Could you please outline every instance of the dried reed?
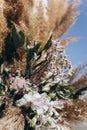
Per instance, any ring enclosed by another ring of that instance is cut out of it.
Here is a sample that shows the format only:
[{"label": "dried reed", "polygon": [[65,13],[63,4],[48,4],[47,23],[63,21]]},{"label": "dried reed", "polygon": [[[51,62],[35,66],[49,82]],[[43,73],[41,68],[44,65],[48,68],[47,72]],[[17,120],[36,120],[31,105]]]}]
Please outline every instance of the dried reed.
[{"label": "dried reed", "polygon": [[70,42],[75,42],[79,40],[78,38],[74,37],[70,37],[66,38],[60,41],[60,45],[64,47],[64,48],[67,47]]}]

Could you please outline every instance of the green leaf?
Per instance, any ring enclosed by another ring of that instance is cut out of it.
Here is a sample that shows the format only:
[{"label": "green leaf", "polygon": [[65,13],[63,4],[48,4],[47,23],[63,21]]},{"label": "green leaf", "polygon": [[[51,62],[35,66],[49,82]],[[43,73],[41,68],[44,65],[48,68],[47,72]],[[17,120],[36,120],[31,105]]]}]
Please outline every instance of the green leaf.
[{"label": "green leaf", "polygon": [[43,50],[40,51],[36,54],[40,57],[37,58],[40,59],[42,54],[42,52]]},{"label": "green leaf", "polygon": [[12,29],[12,39],[15,46],[16,49],[18,46],[18,40],[19,40],[17,32],[15,26],[13,24]]},{"label": "green leaf", "polygon": [[49,93],[48,96],[52,99],[54,99],[56,97],[56,93],[52,92],[53,93]]},{"label": "green leaf", "polygon": [[51,47],[52,43],[52,35],[51,35],[43,49],[43,50],[47,50]]},{"label": "green leaf", "polygon": [[27,62],[30,62],[31,60],[34,56],[34,52],[32,48],[30,48],[27,55]]},{"label": "green leaf", "polygon": [[58,98],[65,99],[71,98],[73,94],[73,89],[71,87],[73,86],[71,86],[67,85],[69,86],[59,86],[57,89],[57,94]]},{"label": "green leaf", "polygon": [[2,113],[2,112],[5,108],[5,103],[4,101],[1,105],[0,103],[0,113]]},{"label": "green leaf", "polygon": [[45,61],[45,60],[37,64],[33,67],[33,69],[37,68],[37,67],[42,65]]},{"label": "green leaf", "polygon": [[79,98],[80,94],[81,96],[83,92],[87,90],[87,87],[86,87],[79,89],[73,96],[74,100],[75,99]]},{"label": "green leaf", "polygon": [[14,57],[17,61],[20,60],[20,57],[18,53],[17,52],[17,48],[22,47],[24,43],[25,39],[24,33],[21,31],[18,32],[18,34],[14,25],[12,26],[12,30],[8,35],[5,40],[5,56],[4,56],[6,61],[10,63],[13,62]]},{"label": "green leaf", "polygon": [[20,59],[20,57],[18,53],[16,51],[13,55],[13,56],[18,62]]},{"label": "green leaf", "polygon": [[26,48],[28,44],[29,46],[30,42],[28,38],[27,36],[26,39]]},{"label": "green leaf", "polygon": [[27,54],[27,62],[26,69],[26,73],[30,73],[31,60],[34,58],[34,53],[37,53],[40,46],[40,44],[36,44],[33,48],[30,48]]},{"label": "green leaf", "polygon": [[4,57],[0,56],[0,68],[1,66],[2,65],[4,61]]},{"label": "green leaf", "polygon": [[34,59],[34,53],[37,52],[40,46],[40,44],[38,44],[34,47],[29,49],[27,56],[27,61],[30,62],[33,57]]},{"label": "green leaf", "polygon": [[1,90],[5,90],[5,84],[1,83],[0,84],[0,88]]},{"label": "green leaf", "polygon": [[22,47],[24,43],[25,39],[24,33],[21,31],[20,30],[18,34],[14,25],[12,27],[12,39],[15,46],[15,48]]},{"label": "green leaf", "polygon": [[5,40],[5,49],[4,56],[6,61],[8,62],[12,62],[13,60],[13,53],[16,52],[14,42],[13,44],[13,40],[10,33],[9,33]]},{"label": "green leaf", "polygon": [[37,43],[33,49],[33,51],[37,53],[39,48],[41,44],[42,43],[38,43],[38,45]]},{"label": "green leaf", "polygon": [[26,70],[26,75],[29,74],[30,74],[31,59],[34,57],[34,53],[32,48],[30,48],[27,54],[27,56],[26,63],[27,61]]},{"label": "green leaf", "polygon": [[18,47],[22,47],[24,43],[25,39],[25,38],[24,34],[21,30],[18,34],[19,37],[17,38],[19,38]]}]

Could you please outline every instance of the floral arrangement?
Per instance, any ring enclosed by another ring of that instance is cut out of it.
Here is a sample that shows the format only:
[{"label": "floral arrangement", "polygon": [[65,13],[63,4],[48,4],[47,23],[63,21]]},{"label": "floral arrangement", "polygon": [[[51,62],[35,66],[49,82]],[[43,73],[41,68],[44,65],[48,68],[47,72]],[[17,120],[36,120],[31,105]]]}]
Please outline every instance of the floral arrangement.
[{"label": "floral arrangement", "polygon": [[[22,17],[19,23],[16,23],[15,16],[19,22],[19,15],[14,13],[18,13],[19,7],[23,12],[23,4],[21,0],[15,1],[5,0],[6,7],[4,12],[7,19],[7,24],[8,22],[6,34],[4,37],[3,44],[0,43],[1,48],[0,53],[0,130],[52,130],[72,130],[70,122],[82,121],[87,115],[87,105],[85,96],[81,96],[87,89],[85,79],[86,81],[86,77],[82,76],[81,80],[74,81],[75,78],[80,71],[84,66],[77,67],[74,71],[68,57],[65,52],[65,48],[68,42],[78,40],[75,38],[67,38],[63,40],[54,39],[56,35],[60,37],[67,29],[72,23],[73,19],[77,16],[76,10],[77,6],[74,0],[70,4],[67,0],[67,2],[63,3],[59,1],[59,5],[63,6],[66,11],[66,14],[60,12],[62,16],[62,19],[59,18],[60,23],[59,24],[59,29],[60,33],[56,31],[58,25],[55,26],[53,32],[48,35],[49,31],[42,37],[42,34],[44,34],[44,31],[42,31],[41,37],[38,30],[36,36],[34,36],[34,32],[30,30],[33,34],[33,36],[26,34],[27,30],[25,24],[25,30],[23,31],[23,27],[21,23],[24,17]],[[43,15],[38,14],[38,10],[44,11],[45,6],[43,9],[43,2],[41,1],[33,7],[38,7],[36,13],[38,17]],[[54,7],[57,5],[55,4],[53,6],[50,0],[50,8]],[[63,20],[68,21],[68,27],[66,22],[64,23]],[[11,12],[15,15],[11,16],[9,12]],[[30,25],[35,26],[35,24],[30,23]],[[60,29],[64,26],[65,30]],[[34,5],[33,1],[29,2]],[[81,86],[81,82],[85,83]],[[46,36],[46,34],[48,36],[48,40]],[[13,7],[16,11],[14,12]],[[31,40],[28,39],[31,37]],[[67,6],[63,5],[67,4]],[[40,40],[42,38],[42,42]],[[30,18],[31,20],[31,13]],[[66,17],[66,19],[63,18]],[[71,16],[72,13],[72,18]],[[53,22],[55,21],[50,21]],[[20,22],[20,27],[19,25]],[[42,43],[45,42],[47,43]],[[39,36],[39,40],[38,39]]]}]

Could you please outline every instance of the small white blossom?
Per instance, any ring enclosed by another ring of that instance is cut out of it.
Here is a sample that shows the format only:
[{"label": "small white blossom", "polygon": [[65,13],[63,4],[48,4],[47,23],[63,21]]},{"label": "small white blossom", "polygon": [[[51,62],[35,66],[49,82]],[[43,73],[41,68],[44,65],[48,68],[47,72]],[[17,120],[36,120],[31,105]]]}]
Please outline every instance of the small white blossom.
[{"label": "small white blossom", "polygon": [[[63,107],[64,107],[62,102],[57,100],[55,101],[51,101],[50,97],[45,93],[39,94],[40,93],[33,91],[35,92],[30,92],[27,94],[25,94],[23,98],[17,101],[17,106],[21,106],[25,105],[26,106],[30,106],[32,109],[33,110],[37,112],[37,121],[38,119],[40,120],[40,124],[44,124],[42,125],[46,126],[44,125],[49,126],[54,129],[58,124],[58,123],[60,120],[60,114],[55,110],[58,109],[63,109]],[[62,116],[61,119],[62,121]]]}]

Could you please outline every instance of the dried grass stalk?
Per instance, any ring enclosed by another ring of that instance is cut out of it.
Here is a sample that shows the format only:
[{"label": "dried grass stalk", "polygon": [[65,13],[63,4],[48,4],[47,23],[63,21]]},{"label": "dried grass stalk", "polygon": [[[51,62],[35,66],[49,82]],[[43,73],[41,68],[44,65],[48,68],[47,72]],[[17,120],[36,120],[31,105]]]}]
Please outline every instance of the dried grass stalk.
[{"label": "dried grass stalk", "polygon": [[[38,0],[40,1],[34,0],[5,0],[5,2],[1,2],[0,10],[1,14],[0,15],[1,19],[0,23],[1,27],[0,34],[0,52],[2,49],[2,45],[4,42],[4,38],[6,37],[7,31],[5,30],[9,29],[7,28],[7,24],[9,28],[10,27],[11,20],[16,26],[17,30],[22,30],[28,37],[32,45],[34,40],[38,41],[42,41],[42,48],[48,39],[50,32],[53,31],[53,39],[54,39],[61,36],[62,34],[66,32],[69,27],[73,24],[78,13],[77,9],[78,5],[79,2],[75,0],[72,0],[71,4],[68,3],[68,0],[48,0],[48,4],[46,1],[47,0]],[[14,60],[14,65],[10,65],[13,67],[11,68],[15,68],[14,71],[18,68],[20,68],[24,70],[25,68],[26,65],[24,64],[25,60],[24,56],[21,62],[20,60],[17,64]],[[61,42],[63,43],[60,44],[68,44],[66,43],[72,41],[71,39],[67,39]],[[4,10],[4,15],[3,13]],[[23,61],[23,66],[22,64]],[[4,33],[3,31],[4,29]],[[24,69],[23,68],[24,66]]]},{"label": "dried grass stalk", "polygon": [[[48,21],[48,17],[46,13],[47,9],[46,11],[47,5],[43,3],[45,2],[43,0],[39,0],[37,3],[37,0],[33,1],[34,0],[29,1],[27,0],[25,1],[27,2],[23,1],[24,7],[24,16],[23,14],[19,22],[20,24],[20,25],[26,33],[28,36],[32,44],[34,40],[41,41],[44,43],[46,43],[47,40],[49,35],[48,30],[49,26],[48,23],[49,25]],[[25,14],[27,15],[27,19],[28,23],[27,25],[29,25],[27,29],[27,27],[25,21]]]},{"label": "dried grass stalk", "polygon": [[[55,29],[56,27],[60,22],[62,19],[62,18],[64,15],[67,9],[67,4],[68,4],[67,0],[49,0],[49,8],[47,14],[48,12],[49,20],[49,30],[52,31],[53,31],[54,27]],[[56,32],[55,31],[55,33],[56,33]],[[56,38],[57,38],[57,37],[56,36]]]},{"label": "dried grass stalk", "polygon": [[78,38],[74,37],[69,37],[67,38],[66,38],[62,40],[61,39],[60,45],[64,47],[64,48],[67,47],[70,42],[75,42],[79,40]]},{"label": "dried grass stalk", "polygon": [[78,80],[71,84],[76,87],[75,88],[75,89],[79,89],[87,86],[87,72],[86,74],[81,76]]},{"label": "dried grass stalk", "polygon": [[[68,125],[58,124],[58,130],[72,130]],[[53,130],[53,128],[50,128],[49,126],[49,128],[45,126],[41,126],[34,128],[37,130]],[[57,130],[56,127],[55,130]]]},{"label": "dried grass stalk", "polygon": [[61,111],[61,112],[63,116],[68,122],[79,123],[85,119],[86,117],[87,119],[87,106],[86,102],[85,102],[82,100],[78,100],[80,99],[76,100],[73,101],[73,105],[70,107],[65,107],[63,111]]},{"label": "dried grass stalk", "polygon": [[18,23],[19,19],[20,18],[22,14],[21,13],[23,10],[23,4],[21,0],[16,1],[18,0],[5,0],[4,9],[4,14],[7,20],[9,26],[10,26],[10,22],[13,21],[16,23]]},{"label": "dried grass stalk", "polygon": [[83,63],[85,64],[80,65],[74,69],[71,77],[70,78],[69,83],[75,86],[76,90],[77,89],[87,86],[87,73],[85,73],[87,72],[83,73],[83,75],[79,76],[81,77],[78,77],[83,70],[84,72],[84,68],[86,68],[87,67],[87,63]]},{"label": "dried grass stalk", "polygon": [[3,13],[4,3],[4,1],[2,0],[0,0],[0,54],[3,48],[4,40],[8,32],[7,23]]},{"label": "dried grass stalk", "polygon": [[24,118],[22,114],[21,115],[21,110],[20,109],[15,107],[10,107],[12,108],[9,108],[5,110],[5,114],[3,118],[0,119],[0,130],[24,130]]},{"label": "dried grass stalk", "polygon": [[[72,0],[71,4],[68,3],[68,0],[58,0],[60,1],[54,0],[49,0],[47,4],[46,0],[39,0],[37,3],[37,0],[29,0],[31,1],[25,0],[26,1],[21,0],[15,1],[16,2],[9,0],[5,0],[7,3],[5,9],[5,16],[9,18],[9,20],[13,20],[17,25],[21,27],[28,36],[32,43],[34,40],[41,41],[45,44],[48,38],[51,31],[53,31],[53,37],[54,39],[61,36],[62,34],[66,32],[69,27],[75,22],[75,19],[78,13],[77,8],[79,4],[79,2],[75,0]],[[15,12],[14,10],[15,8]]]},{"label": "dried grass stalk", "polygon": [[26,65],[26,61],[25,54],[22,58],[22,59],[23,60],[17,61],[14,59],[13,63],[9,64],[6,62],[4,63],[5,67],[8,67],[9,65],[9,69],[10,68],[12,73],[16,73],[17,70],[19,70],[23,73],[21,74],[25,74]]},{"label": "dried grass stalk", "polygon": [[[72,0],[70,5],[68,7],[60,22],[60,23],[55,22],[57,23],[55,27],[53,32],[55,33],[53,33],[54,35],[53,34],[54,39],[61,36],[69,29],[71,25],[75,23],[75,20],[77,16],[79,13],[77,9],[78,5],[79,7],[79,2],[75,0]],[[62,8],[61,9],[62,11]]]}]

